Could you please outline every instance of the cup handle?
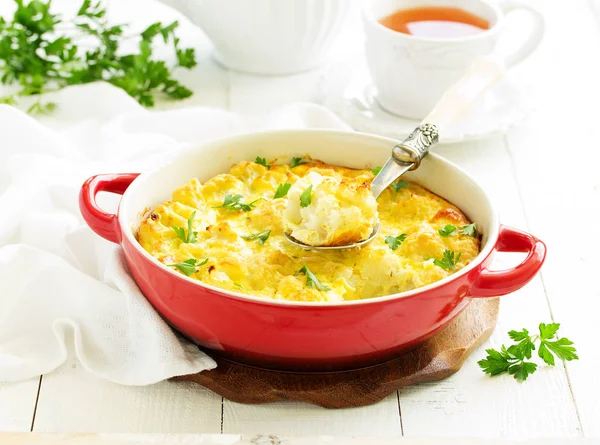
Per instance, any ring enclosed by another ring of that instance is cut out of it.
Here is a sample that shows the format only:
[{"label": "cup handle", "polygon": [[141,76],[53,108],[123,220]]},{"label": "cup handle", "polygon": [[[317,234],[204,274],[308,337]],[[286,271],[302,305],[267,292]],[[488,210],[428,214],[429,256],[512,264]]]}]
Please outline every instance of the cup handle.
[{"label": "cup handle", "polygon": [[498,5],[499,7],[507,17],[514,11],[521,10],[527,12],[531,19],[532,28],[529,36],[517,50],[506,53],[501,49],[496,50],[503,53],[505,65],[509,68],[521,62],[529,56],[537,47],[541,41],[544,33],[545,25],[544,19],[541,13],[534,9],[515,0],[502,0]]},{"label": "cup handle", "polygon": [[494,250],[500,252],[528,252],[527,257],[518,265],[511,269],[499,271],[491,271],[486,268],[482,270],[472,284],[469,293],[469,297],[492,297],[504,295],[515,291],[521,288],[534,278],[543,264],[546,254],[546,246],[542,241],[530,234],[507,226],[501,226]]},{"label": "cup handle", "polygon": [[79,205],[82,216],[91,229],[96,233],[111,242],[120,244],[121,240],[121,233],[118,221],[118,215],[105,212],[96,204],[96,195],[100,192],[108,192],[122,195],[133,181],[139,176],[139,173],[130,173],[128,174],[103,174],[94,176],[85,181],[81,188],[79,198]]}]

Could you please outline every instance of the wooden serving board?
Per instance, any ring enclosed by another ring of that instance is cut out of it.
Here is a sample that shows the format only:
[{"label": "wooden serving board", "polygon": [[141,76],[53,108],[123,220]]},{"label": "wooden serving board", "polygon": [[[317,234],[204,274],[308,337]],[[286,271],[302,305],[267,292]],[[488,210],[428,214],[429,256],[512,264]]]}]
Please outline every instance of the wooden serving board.
[{"label": "wooden serving board", "polygon": [[254,404],[287,400],[303,401],[328,408],[342,408],[362,406],[378,402],[397,390],[408,385],[441,380],[457,372],[471,352],[491,335],[496,323],[500,303],[497,298],[486,299],[474,299],[450,325],[417,348],[397,358],[378,365],[350,371],[323,373],[299,373],[281,372],[247,366],[219,357],[213,357],[218,362],[215,369],[196,374],[177,377],[173,380],[195,382],[234,402]]}]

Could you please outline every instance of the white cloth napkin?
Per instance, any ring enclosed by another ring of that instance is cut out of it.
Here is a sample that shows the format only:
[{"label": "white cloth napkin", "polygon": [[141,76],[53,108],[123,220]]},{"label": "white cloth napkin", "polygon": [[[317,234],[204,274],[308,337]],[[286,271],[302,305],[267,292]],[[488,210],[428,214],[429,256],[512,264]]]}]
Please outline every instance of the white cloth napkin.
[{"label": "white cloth napkin", "polygon": [[[81,183],[92,174],[110,172],[138,172],[155,165],[182,149],[217,137],[272,128],[319,127],[349,129],[336,116],[318,105],[300,104],[288,107],[261,119],[248,120],[221,110],[197,107],[155,112],[144,109],[122,91],[107,84],[99,83],[65,89],[48,98],[59,105],[54,116],[38,121],[12,107],[0,105],[0,123],[2,130],[0,155],[0,381],[17,381],[50,372],[62,364],[72,348],[84,368],[102,378],[126,385],[146,385],[178,375],[200,372],[217,366],[214,361],[191,344],[175,335],[144,298],[127,271],[121,249],[94,234],[84,223],[79,212],[77,200]],[[118,197],[113,196],[100,203],[108,210],[115,210]]]}]

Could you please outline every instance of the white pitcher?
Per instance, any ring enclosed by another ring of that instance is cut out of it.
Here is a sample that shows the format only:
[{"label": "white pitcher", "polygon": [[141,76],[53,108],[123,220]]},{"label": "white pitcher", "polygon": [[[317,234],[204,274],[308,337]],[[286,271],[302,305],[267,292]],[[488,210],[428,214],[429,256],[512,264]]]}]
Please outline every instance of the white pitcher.
[{"label": "white pitcher", "polygon": [[216,49],[215,56],[220,63],[232,69],[256,74],[279,75],[296,73],[313,69],[323,64],[333,43],[355,0],[161,0],[185,15],[205,32],[212,41]]}]

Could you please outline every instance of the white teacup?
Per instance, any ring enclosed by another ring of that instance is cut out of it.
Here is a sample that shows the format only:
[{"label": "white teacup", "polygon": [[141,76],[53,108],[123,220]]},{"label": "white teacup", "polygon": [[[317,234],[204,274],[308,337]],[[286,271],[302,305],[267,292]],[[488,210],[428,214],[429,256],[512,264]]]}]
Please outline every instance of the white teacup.
[{"label": "white teacup", "polygon": [[[500,41],[501,32],[509,12],[519,9],[527,11],[531,17],[532,26],[528,37],[515,51],[509,50],[505,58],[507,66],[511,66],[527,58],[538,45],[543,35],[544,25],[543,17],[536,11],[524,5],[511,1],[501,1],[497,4],[486,0],[374,0],[363,13],[366,36],[366,55],[373,82],[377,90],[377,99],[381,107],[394,114],[414,119],[422,119],[428,114],[444,92],[459,79],[473,62],[491,52],[499,45],[506,45],[505,36]],[[382,25],[379,20],[403,8],[432,7],[457,7],[489,21],[490,28],[469,36],[454,38],[437,38],[423,37],[397,32]]]}]

